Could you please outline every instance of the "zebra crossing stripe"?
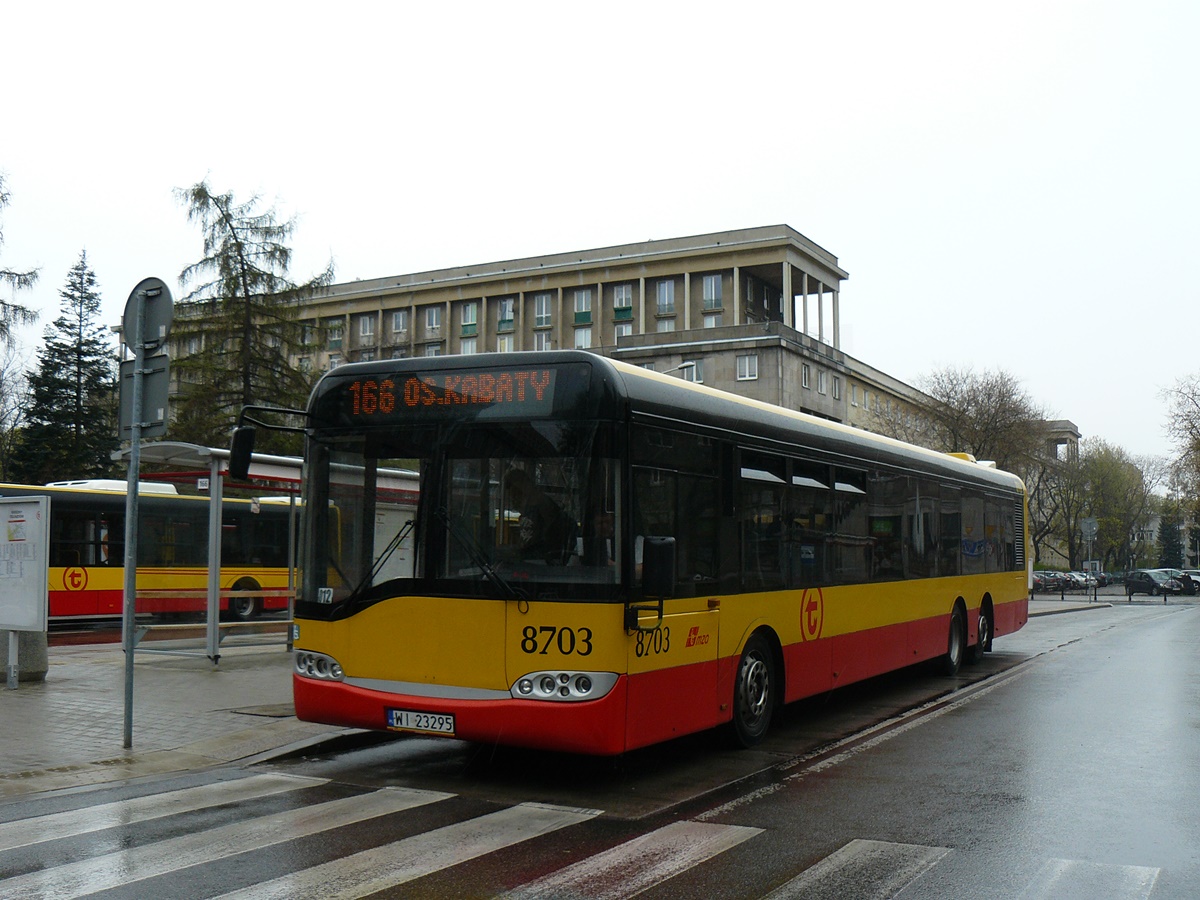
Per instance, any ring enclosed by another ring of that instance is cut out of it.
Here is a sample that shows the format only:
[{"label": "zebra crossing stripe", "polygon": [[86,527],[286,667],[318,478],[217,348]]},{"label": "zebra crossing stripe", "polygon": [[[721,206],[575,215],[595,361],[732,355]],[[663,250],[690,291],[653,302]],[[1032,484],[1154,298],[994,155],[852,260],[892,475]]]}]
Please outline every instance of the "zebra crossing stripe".
[{"label": "zebra crossing stripe", "polygon": [[268,774],[182,789],[161,794],[134,798],[0,824],[0,852],[32,845],[37,843],[99,831],[110,827],[134,824],[168,816],[325,784],[328,779],[286,775]]},{"label": "zebra crossing stripe", "polygon": [[387,788],[368,794],[348,797],[234,823],[161,841],[154,844],[113,853],[7,879],[3,883],[4,900],[44,900],[79,897],[258,849],[288,842],[362,821],[450,798],[452,794],[396,788]]},{"label": "zebra crossing stripe", "polygon": [[856,900],[886,900],[895,896],[905,887],[939,862],[950,850],[945,848],[855,839],[770,893],[764,900],[792,900],[797,897],[806,900],[842,900],[847,894],[847,886],[852,885]]},{"label": "zebra crossing stripe", "polygon": [[525,803],[364,851],[224,895],[217,900],[292,900],[296,897],[319,897],[323,900],[349,900],[366,896],[562,828],[589,820],[600,814],[601,810],[568,808],[536,803]]},{"label": "zebra crossing stripe", "polygon": [[543,877],[504,895],[505,900],[584,900],[621,900],[635,895],[728,850],[761,833],[763,829],[742,826],[720,825],[684,820],[659,829]]},{"label": "zebra crossing stripe", "polygon": [[1020,900],[1037,900],[1068,896],[1086,896],[1111,898],[1115,900],[1142,900],[1149,897],[1153,890],[1160,872],[1159,868],[1092,863],[1078,860],[1051,859],[1046,862],[1020,895]]}]

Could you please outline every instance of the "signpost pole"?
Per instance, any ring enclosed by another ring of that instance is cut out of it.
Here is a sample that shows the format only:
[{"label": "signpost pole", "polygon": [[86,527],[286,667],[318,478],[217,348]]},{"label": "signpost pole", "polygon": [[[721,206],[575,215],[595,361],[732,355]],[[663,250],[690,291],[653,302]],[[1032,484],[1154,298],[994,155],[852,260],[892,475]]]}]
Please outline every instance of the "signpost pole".
[{"label": "signpost pole", "polygon": [[[166,391],[169,377],[167,357],[161,357],[161,365],[147,370],[147,350],[157,349],[167,340],[173,315],[173,302],[169,288],[159,278],[147,278],[140,282],[130,294],[124,311],[123,328],[126,347],[132,347],[134,355],[131,383],[131,402],[129,406],[130,448],[126,506],[122,640],[125,656],[124,748],[132,748],[133,711],[134,653],[138,638],[135,626],[138,546],[138,506],[141,442],[143,438],[161,435],[165,430]],[[162,414],[157,422],[147,422],[145,414],[145,376],[152,373],[156,376],[150,383],[161,388]],[[123,393],[125,378],[120,378]]]},{"label": "signpost pole", "polygon": [[18,632],[11,629],[8,633],[8,648],[7,689],[16,690],[18,686],[19,676],[18,647],[19,643],[18,638]]},{"label": "signpost pole", "polygon": [[140,468],[141,425],[143,416],[142,381],[145,353],[143,337],[145,322],[145,291],[135,289],[132,299],[136,304],[132,345],[134,349],[134,366],[132,384],[131,444],[128,468],[125,531],[124,586],[122,628],[122,637],[125,659],[123,748],[132,748],[136,587],[137,559],[138,487]]}]

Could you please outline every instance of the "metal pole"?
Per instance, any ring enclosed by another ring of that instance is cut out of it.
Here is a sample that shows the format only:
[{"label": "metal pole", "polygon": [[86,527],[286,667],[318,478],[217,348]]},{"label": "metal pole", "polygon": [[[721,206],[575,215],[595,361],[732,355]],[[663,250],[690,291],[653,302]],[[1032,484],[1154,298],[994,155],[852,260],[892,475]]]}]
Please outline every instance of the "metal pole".
[{"label": "metal pole", "polygon": [[8,633],[8,653],[7,682],[6,687],[10,690],[16,690],[18,686],[19,676],[19,670],[18,649],[19,645],[18,636],[18,632],[11,629]]},{"label": "metal pole", "polygon": [[142,383],[145,354],[143,338],[145,327],[145,291],[137,291],[135,325],[133,339],[134,359],[131,413],[131,446],[128,470],[125,533],[124,586],[122,626],[122,639],[125,656],[124,714],[123,748],[132,748],[136,586],[137,560],[138,487],[140,468],[140,450],[143,410]]},{"label": "metal pole", "polygon": [[207,655],[214,665],[218,664],[220,655],[219,644],[219,622],[220,606],[219,602],[221,567],[222,504],[223,493],[219,459],[213,457],[210,464],[209,488],[210,492],[209,525],[208,537],[209,541],[207,593]]}]

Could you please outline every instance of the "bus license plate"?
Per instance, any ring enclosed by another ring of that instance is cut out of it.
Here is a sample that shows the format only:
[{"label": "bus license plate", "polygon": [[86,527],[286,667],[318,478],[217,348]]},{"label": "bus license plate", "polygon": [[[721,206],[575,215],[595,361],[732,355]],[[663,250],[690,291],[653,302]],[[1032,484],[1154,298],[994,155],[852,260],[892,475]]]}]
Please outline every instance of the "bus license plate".
[{"label": "bus license plate", "polygon": [[455,718],[453,714],[432,713],[399,709],[388,709],[387,714],[387,727],[391,729],[453,736],[455,732]]}]

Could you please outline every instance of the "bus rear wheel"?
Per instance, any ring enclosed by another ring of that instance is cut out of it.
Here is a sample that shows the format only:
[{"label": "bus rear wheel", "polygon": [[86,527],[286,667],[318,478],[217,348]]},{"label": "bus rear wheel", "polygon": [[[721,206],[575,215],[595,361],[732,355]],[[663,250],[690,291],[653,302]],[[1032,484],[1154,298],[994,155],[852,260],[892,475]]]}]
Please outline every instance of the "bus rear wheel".
[{"label": "bus rear wheel", "polygon": [[985,608],[980,608],[977,626],[977,642],[967,650],[966,659],[968,663],[980,663],[983,659],[984,653],[991,650],[992,628],[990,616]]},{"label": "bus rear wheel", "polygon": [[747,642],[740,659],[735,679],[732,728],[736,744],[744,748],[754,747],[763,739],[769,727],[775,703],[776,682],[773,657],[769,643],[761,634],[753,634]]},{"label": "bus rear wheel", "polygon": [[[231,619],[238,621],[249,621],[257,617],[261,611],[261,598],[250,596],[234,596],[229,598],[227,615]],[[231,589],[235,592],[242,591],[253,592],[261,590],[256,582],[246,580],[237,582]]]}]

